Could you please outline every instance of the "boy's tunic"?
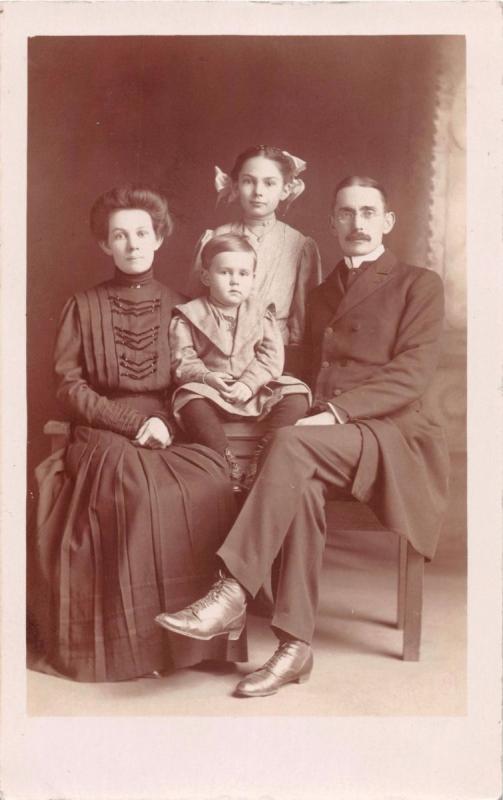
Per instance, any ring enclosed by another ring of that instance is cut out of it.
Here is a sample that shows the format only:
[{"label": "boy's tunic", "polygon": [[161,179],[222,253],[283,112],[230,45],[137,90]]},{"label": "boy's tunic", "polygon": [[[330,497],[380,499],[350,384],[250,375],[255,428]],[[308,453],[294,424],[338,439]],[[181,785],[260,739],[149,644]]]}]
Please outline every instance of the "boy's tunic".
[{"label": "boy's tunic", "polygon": [[[229,332],[224,315],[218,314],[212,303],[205,296],[176,307],[170,328],[171,359],[175,381],[180,385],[173,397],[173,410],[177,421],[181,423],[179,412],[182,407],[192,400],[201,397],[206,398],[230,415],[259,419],[267,415],[272,406],[284,396],[290,394],[310,394],[308,387],[296,378],[282,375],[284,363],[284,348],[279,328],[276,321],[273,307],[264,309],[262,304],[256,299],[249,298],[240,304],[233,332]],[[209,371],[224,372],[247,385],[253,395],[244,403],[232,404],[223,399],[218,391],[204,383],[204,377]]]}]

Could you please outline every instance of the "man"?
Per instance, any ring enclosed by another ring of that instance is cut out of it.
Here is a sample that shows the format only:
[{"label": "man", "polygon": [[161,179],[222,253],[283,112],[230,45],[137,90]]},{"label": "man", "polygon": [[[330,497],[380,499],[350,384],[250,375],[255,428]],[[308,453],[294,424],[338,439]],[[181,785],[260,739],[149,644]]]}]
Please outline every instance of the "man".
[{"label": "man", "polygon": [[177,613],[160,615],[156,620],[170,631],[201,639],[222,635],[237,639],[245,624],[247,599],[256,595],[277,559],[273,628],[281,643],[271,659],[260,669],[245,677],[235,689],[238,696],[263,696],[275,693],[283,684],[307,680],[313,665],[311,642],[314,630],[320,572],[326,535],[324,505],[331,490],[348,490],[357,500],[367,503],[386,527],[407,538],[418,552],[431,559],[435,551],[447,492],[448,458],[444,435],[426,399],[437,362],[443,315],[443,286],[436,273],[398,261],[382,244],[383,237],[392,230],[395,220],[383,188],[373,179],[352,176],[342,181],[335,190],[330,223],[345,256],[328,278],[311,293],[307,306],[306,355],[315,400],[312,415],[276,433],[254,486],[218,554],[224,565],[220,579],[203,599]]}]

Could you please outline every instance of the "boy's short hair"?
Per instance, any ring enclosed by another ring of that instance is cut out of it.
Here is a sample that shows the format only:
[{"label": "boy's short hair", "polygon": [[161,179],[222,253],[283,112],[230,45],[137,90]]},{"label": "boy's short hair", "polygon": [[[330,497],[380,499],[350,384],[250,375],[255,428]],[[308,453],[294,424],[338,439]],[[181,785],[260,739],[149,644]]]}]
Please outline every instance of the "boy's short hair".
[{"label": "boy's short hair", "polygon": [[388,210],[388,200],[387,193],[383,186],[375,179],[365,176],[352,175],[345,178],[338,183],[334,190],[332,200],[332,210],[334,209],[336,202],[338,192],[344,188],[354,186],[360,186],[377,189],[381,195],[383,201],[384,209]]},{"label": "boy's short hair", "polygon": [[91,208],[90,217],[90,225],[93,235],[99,242],[107,241],[109,232],[109,218],[114,211],[126,209],[137,209],[146,211],[151,216],[154,232],[158,238],[166,238],[171,234],[173,226],[166,198],[159,192],[150,186],[142,184],[126,184],[107,191],[98,197]]},{"label": "boy's short hair", "polygon": [[201,258],[202,268],[206,270],[210,268],[212,260],[220,253],[235,252],[244,252],[253,255],[253,266],[254,272],[256,267],[256,252],[252,246],[246,238],[237,234],[228,233],[215,236],[208,241],[204,246],[201,253]]}]

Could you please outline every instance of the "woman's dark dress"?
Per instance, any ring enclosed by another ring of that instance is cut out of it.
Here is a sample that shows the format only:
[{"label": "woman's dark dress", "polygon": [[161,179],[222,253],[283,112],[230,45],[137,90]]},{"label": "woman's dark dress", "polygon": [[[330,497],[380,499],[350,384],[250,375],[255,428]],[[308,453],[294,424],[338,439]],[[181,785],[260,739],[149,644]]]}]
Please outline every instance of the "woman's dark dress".
[{"label": "woman's dark dress", "polygon": [[38,467],[39,497],[36,537],[33,546],[36,579],[29,585],[28,606],[42,658],[32,664],[38,669],[57,672],[81,681],[110,681],[127,679],[177,666],[186,666],[208,658],[246,660],[246,640],[229,644],[222,638],[206,643],[169,635],[153,621],[160,611],[180,609],[202,595],[214,578],[216,552],[236,515],[235,504],[222,457],[204,446],[180,444],[154,451],[131,443],[142,423],[152,415],[168,419],[170,371],[168,332],[172,309],[182,298],[149,276],[132,278],[118,273],[114,279],[70,299],[62,313],[55,353],[55,369],[59,381],[58,396],[73,423],[70,446],[47,459]]}]

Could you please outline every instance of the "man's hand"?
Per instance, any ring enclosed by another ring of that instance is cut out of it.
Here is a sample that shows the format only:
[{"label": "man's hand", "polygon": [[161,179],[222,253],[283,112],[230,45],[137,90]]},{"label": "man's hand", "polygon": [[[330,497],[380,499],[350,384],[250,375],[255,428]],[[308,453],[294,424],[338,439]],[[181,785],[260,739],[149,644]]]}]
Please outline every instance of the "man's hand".
[{"label": "man's hand", "polygon": [[239,381],[235,381],[231,386],[227,385],[226,390],[221,392],[222,397],[228,402],[239,404],[244,403],[252,397],[252,391],[247,385]]},{"label": "man's hand", "polygon": [[164,449],[170,446],[173,440],[173,437],[165,423],[159,417],[151,417],[142,425],[133,442],[135,445],[152,449]]},{"label": "man's hand", "polygon": [[302,418],[295,423],[296,426],[320,426],[332,425],[336,424],[336,420],[334,416],[331,412],[325,411],[309,417]]}]

